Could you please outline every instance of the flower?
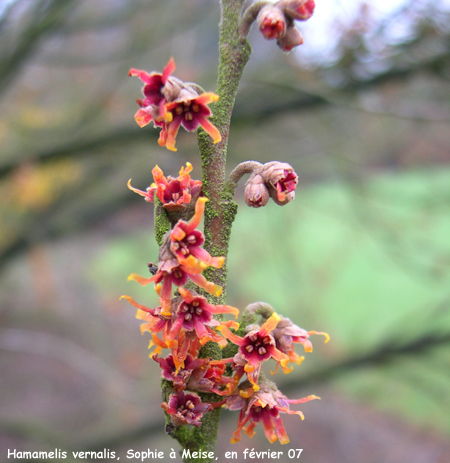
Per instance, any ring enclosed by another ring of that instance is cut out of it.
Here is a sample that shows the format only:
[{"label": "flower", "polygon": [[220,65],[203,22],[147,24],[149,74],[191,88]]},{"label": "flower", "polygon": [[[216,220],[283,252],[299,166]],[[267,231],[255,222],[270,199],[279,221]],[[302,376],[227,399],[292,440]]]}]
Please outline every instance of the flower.
[{"label": "flower", "polygon": [[162,370],[162,377],[169,381],[173,382],[173,387],[177,390],[183,390],[186,388],[188,380],[195,370],[204,370],[204,366],[209,363],[209,359],[195,359],[190,355],[188,354],[185,359],[183,368],[177,368],[174,360],[173,355],[169,354],[165,359],[161,358],[154,354],[152,358],[157,362],[158,362]]},{"label": "flower", "polygon": [[208,119],[211,115],[211,109],[206,105],[218,101],[219,96],[211,92],[199,94],[197,85],[186,83],[170,75],[175,71],[175,62],[172,58],[165,67],[162,74],[156,73],[149,74],[145,71],[130,68],[129,75],[139,77],[145,84],[143,89],[144,99],[137,99],[140,108],[135,115],[135,119],[139,126],[143,127],[153,121],[155,127],[162,128],[158,142],[160,146],[164,146],[175,152],[175,139],[181,124],[189,132],[195,131],[200,125],[213,138],[213,142],[217,143],[222,139],[218,130]]},{"label": "flower", "polygon": [[189,353],[185,359],[183,368],[178,368],[172,355],[167,356],[166,359],[159,358],[157,355],[152,356],[154,360],[159,363],[162,369],[162,377],[173,383],[173,387],[177,390],[183,390],[187,388],[190,391],[215,393],[219,395],[226,395],[228,391],[224,392],[217,388],[229,383],[229,377],[224,376],[225,370],[225,365],[210,365],[210,358],[194,359]]},{"label": "flower", "polygon": [[145,99],[138,99],[137,102],[141,107],[135,115],[135,119],[140,127],[144,127],[153,120],[155,126],[162,126],[161,122],[165,121],[167,117],[165,105],[167,99],[170,100],[178,96],[181,89],[181,81],[170,77],[176,68],[174,59],[171,58],[164,69],[162,74],[153,72],[149,74],[145,71],[139,70],[132,68],[129,72],[129,76],[138,76],[144,83],[143,91]]},{"label": "flower", "polygon": [[141,324],[141,333],[147,332],[158,333],[162,331],[167,332],[170,330],[172,323],[171,319],[166,317],[162,313],[162,308],[158,307],[151,309],[138,303],[130,296],[126,295],[122,295],[118,300],[124,299],[138,309],[136,316],[136,318],[140,319],[145,321],[146,323]]},{"label": "flower", "polygon": [[177,258],[179,263],[182,264],[192,257],[206,267],[222,268],[225,258],[223,257],[213,257],[205,250],[200,247],[204,241],[204,236],[202,232],[196,229],[201,221],[205,207],[205,203],[209,200],[205,197],[199,197],[196,203],[194,215],[188,223],[180,219],[170,233],[170,250]]},{"label": "flower", "polygon": [[201,419],[204,413],[211,411],[214,407],[208,403],[202,403],[200,397],[194,393],[188,393],[186,394],[182,391],[178,391],[174,394],[170,394],[168,403],[163,402],[161,406],[170,416],[172,422],[175,427],[179,427],[188,424],[192,425],[197,427],[201,425]]},{"label": "flower", "polygon": [[[250,398],[245,398],[237,392],[229,397],[226,401],[225,406],[231,410],[240,410],[237,429],[232,436],[231,443],[235,443],[241,440],[241,432],[242,430],[252,438],[255,434],[254,429],[259,422],[262,421],[265,434],[270,443],[274,443],[278,439],[282,445],[290,442],[280,416],[280,413],[297,414],[304,420],[303,412],[290,410],[288,405],[291,403],[296,404],[303,403],[320,398],[314,395],[296,400],[292,400],[288,399],[276,388],[275,384],[269,381],[265,381],[261,386],[260,390],[256,391]],[[241,387],[247,387],[244,383]],[[247,428],[243,427],[248,423]]]},{"label": "flower", "polygon": [[164,208],[170,211],[183,211],[192,201],[196,201],[201,192],[202,184],[201,180],[192,180],[189,174],[193,168],[191,164],[187,161],[186,168],[182,167],[177,178],[170,177],[165,177],[162,170],[156,165],[152,171],[154,183],[148,187],[145,191],[140,190],[132,187],[129,179],[128,187],[136,193],[144,197],[145,200],[153,203],[155,194],[162,203]]},{"label": "flower", "polygon": [[295,198],[295,191],[298,181],[298,177],[293,168],[289,164],[275,161],[264,164],[261,169],[260,173],[268,189],[271,198],[279,205],[283,205]]},{"label": "flower", "polygon": [[274,338],[270,333],[276,326],[281,318],[274,312],[259,329],[253,329],[243,338],[231,332],[227,326],[219,326],[217,329],[229,340],[240,347],[238,352],[233,359],[223,359],[222,362],[232,361],[238,366],[237,377],[232,381],[236,384],[242,374],[242,366],[245,371],[254,391],[259,391],[258,378],[261,368],[263,362],[271,358],[275,359],[281,366],[285,373],[289,373],[293,369],[286,367],[289,357],[276,348]]},{"label": "flower", "polygon": [[273,5],[268,5],[262,8],[257,17],[257,23],[260,30],[262,34],[265,38],[269,40],[274,39],[278,39],[284,36],[286,31],[286,17],[280,9]]},{"label": "flower", "polygon": [[171,151],[178,151],[175,147],[175,141],[180,125],[190,132],[195,131],[200,125],[213,139],[213,143],[215,144],[221,141],[221,136],[218,130],[208,119],[211,115],[211,109],[206,105],[218,101],[219,96],[211,92],[204,93],[200,95],[191,89],[190,91],[181,92],[179,98],[166,104],[166,110],[169,115],[169,121],[163,127],[158,142],[160,146],[164,146]]},{"label": "flower", "polygon": [[[213,318],[213,314],[220,314],[231,313],[237,318],[239,311],[237,308],[225,305],[219,305],[215,306],[207,302],[206,298],[188,290],[183,287],[179,287],[178,290],[181,296],[176,304],[177,306],[176,313],[173,317],[173,324],[170,331],[167,335],[167,339],[175,339],[182,328],[185,331],[194,331],[202,346],[210,341],[215,341],[223,348],[226,344],[226,340],[215,332],[213,328],[220,327],[221,323]],[[233,327],[236,329],[240,326],[233,322]]]}]

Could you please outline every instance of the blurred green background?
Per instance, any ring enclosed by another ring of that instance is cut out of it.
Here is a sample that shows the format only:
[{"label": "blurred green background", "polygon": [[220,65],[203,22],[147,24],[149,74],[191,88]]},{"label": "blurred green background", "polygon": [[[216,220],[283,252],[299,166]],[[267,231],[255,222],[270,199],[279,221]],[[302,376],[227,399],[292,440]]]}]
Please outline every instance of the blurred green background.
[{"label": "blurred green background", "polygon": [[[290,162],[300,177],[295,201],[282,208],[272,202],[263,209],[249,209],[243,201],[244,184],[237,188],[239,211],[233,230],[229,258],[228,303],[240,308],[261,299],[305,329],[329,332],[331,342],[313,336],[314,350],[292,374],[275,376],[280,389],[293,399],[316,393],[323,400],[304,404],[305,422],[292,415],[283,419],[292,442],[284,447],[268,444],[259,425],[255,437],[231,446],[229,440],[237,422],[237,413],[223,412],[217,454],[222,462],[225,451],[253,448],[257,450],[303,448],[303,463],[428,463],[449,461],[450,403],[450,9],[449,1],[397,1],[319,0],[313,18],[299,25],[306,43],[287,56],[253,30],[249,36],[254,51],[241,83],[231,128],[228,171],[244,160]],[[180,131],[176,154],[157,145],[158,130],[137,127],[133,119],[142,83],[126,76],[130,67],[160,71],[172,55],[177,63],[176,76],[213,91],[216,78],[219,0],[78,0],[4,0],[0,5],[0,459],[7,459],[7,450],[115,450],[124,460],[128,449],[177,449],[179,445],[164,434],[157,364],[148,358],[148,336],[141,336],[132,308],[118,296],[128,294],[149,307],[158,304],[154,291],[125,280],[130,272],[147,273],[147,262],[157,260],[152,207],[125,187],[129,177],[136,188],[145,189],[152,181],[151,170],[157,162],[166,175],[175,176],[187,160],[194,165],[193,179],[201,176],[195,135]]]}]

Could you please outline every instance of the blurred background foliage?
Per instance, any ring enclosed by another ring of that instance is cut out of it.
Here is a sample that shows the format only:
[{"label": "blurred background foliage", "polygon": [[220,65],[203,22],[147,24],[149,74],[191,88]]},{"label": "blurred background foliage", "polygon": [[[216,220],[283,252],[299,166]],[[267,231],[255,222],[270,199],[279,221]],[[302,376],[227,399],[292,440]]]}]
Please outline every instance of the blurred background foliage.
[{"label": "blurred background foliage", "polygon": [[[236,193],[240,208],[233,231],[229,261],[228,303],[241,308],[256,300],[264,300],[308,330],[328,331],[332,340],[324,346],[320,337],[313,339],[315,349],[293,373],[276,377],[281,390],[294,399],[315,392],[323,401],[303,406],[307,421],[299,424],[294,416],[285,418],[292,448],[304,448],[303,462],[448,462],[450,398],[450,5],[448,1],[398,1],[320,0],[313,18],[301,26],[306,44],[287,56],[252,30],[253,55],[242,80],[232,124],[229,151],[229,170],[246,159],[287,161],[293,165],[300,177],[296,201],[281,209],[272,203],[260,210],[246,208],[241,184]],[[169,451],[174,442],[163,434],[158,365],[147,358],[147,337],[141,337],[133,309],[117,299],[124,293],[151,307],[158,302],[153,290],[125,282],[129,272],[145,273],[147,261],[158,258],[152,231],[152,207],[125,187],[129,178],[142,190],[152,182],[151,170],[157,162],[167,175],[175,175],[187,160],[194,165],[193,178],[201,177],[195,135],[181,132],[175,154],[157,146],[157,130],[138,128],[133,119],[141,83],[126,76],[130,67],[160,71],[172,55],[177,63],[176,76],[214,91],[216,78],[219,2],[211,0],[64,0],[4,0],[0,2],[0,326],[0,447],[33,450],[58,448],[80,450],[109,448],[118,452],[149,447]],[[224,411],[218,454],[251,446],[267,449],[262,432],[231,447],[228,441],[238,416]]]}]

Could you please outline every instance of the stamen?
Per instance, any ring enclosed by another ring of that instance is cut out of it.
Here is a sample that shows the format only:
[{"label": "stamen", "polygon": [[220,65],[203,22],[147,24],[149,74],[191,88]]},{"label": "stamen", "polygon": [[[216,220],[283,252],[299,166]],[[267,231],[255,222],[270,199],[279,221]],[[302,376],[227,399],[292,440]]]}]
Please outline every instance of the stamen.
[{"label": "stamen", "polygon": [[245,350],[249,353],[251,353],[254,349],[255,348],[251,345],[247,345],[246,347],[245,345]]},{"label": "stamen", "polygon": [[173,271],[173,275],[178,279],[182,278],[183,274],[181,270],[178,268],[177,268]]},{"label": "stamen", "polygon": [[258,350],[258,353],[261,355],[265,355],[267,351],[266,348],[262,347],[261,346]]},{"label": "stamen", "polygon": [[188,407],[191,411],[194,407],[195,409],[195,406],[192,401],[190,401],[190,400],[186,402],[187,409]]},{"label": "stamen", "polygon": [[196,239],[195,235],[189,235],[186,240],[189,244],[195,244],[197,240]]},{"label": "stamen", "polygon": [[192,121],[194,117],[192,113],[191,112],[187,112],[186,111],[185,116],[186,121]]},{"label": "stamen", "polygon": [[191,105],[191,107],[192,111],[197,112],[200,110],[199,105],[194,103],[194,104]]}]

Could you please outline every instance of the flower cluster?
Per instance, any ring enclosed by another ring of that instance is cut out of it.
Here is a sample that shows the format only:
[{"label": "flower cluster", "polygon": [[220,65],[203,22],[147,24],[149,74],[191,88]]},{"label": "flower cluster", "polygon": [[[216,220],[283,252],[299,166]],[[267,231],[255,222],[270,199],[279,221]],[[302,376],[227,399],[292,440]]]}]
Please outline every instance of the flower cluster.
[{"label": "flower cluster", "polygon": [[161,202],[166,210],[172,212],[180,212],[186,209],[191,203],[195,204],[202,190],[202,182],[198,180],[192,180],[189,174],[193,169],[192,165],[188,161],[186,168],[182,167],[177,178],[169,176],[165,177],[162,170],[156,165],[152,171],[154,182],[144,191],[131,187],[131,178],[127,186],[136,193],[144,197],[145,200],[154,203],[155,192],[157,197]]},{"label": "flower cluster", "polygon": [[[208,267],[222,268],[224,257],[212,257],[202,246],[205,236],[197,228],[201,222],[207,198],[199,196],[195,203],[195,213],[188,222],[180,219],[170,231],[165,234],[160,250],[158,266],[150,266],[153,274],[149,279],[133,273],[128,278],[144,285],[154,282],[160,305],[155,308],[149,308],[136,302],[132,297],[125,295],[121,297],[138,309],[136,317],[144,322],[141,325],[141,333],[149,332],[151,336],[150,347],[155,347],[152,358],[160,364],[163,378],[171,382],[175,392],[162,406],[172,418],[173,426],[180,426],[186,424],[200,426],[202,414],[214,408],[212,404],[202,403],[196,392],[213,392],[220,395],[230,378],[224,378],[225,366],[210,364],[210,359],[198,359],[200,348],[208,342],[216,342],[221,349],[227,345],[227,340],[217,329],[221,327],[237,329],[239,325],[233,321],[218,321],[213,316],[219,314],[232,314],[237,318],[239,312],[237,308],[225,305],[213,305],[195,291],[184,286],[190,280],[205,291],[218,297],[222,291],[221,287],[206,280],[202,273]],[[188,163],[186,170],[181,169],[179,179],[165,178],[159,168],[154,168],[155,185],[148,188],[146,192],[134,189],[148,201],[153,201],[155,192],[164,205],[175,204],[173,194],[176,189],[180,197],[197,196],[199,192],[194,190],[201,186],[201,182],[190,179],[189,174],[191,167]],[[163,349],[170,349],[170,354],[165,358],[158,357]],[[184,394],[186,388],[192,392]],[[177,291],[173,295],[173,285]]]},{"label": "flower cluster", "polygon": [[[259,422],[262,421],[266,437],[272,443],[279,439],[280,444],[290,443],[279,413],[298,414],[303,421],[304,417],[301,411],[293,411],[289,409],[289,403],[296,404],[303,403],[320,398],[314,395],[309,396],[298,400],[290,400],[279,391],[273,382],[265,380],[262,384],[260,389],[249,397],[243,396],[239,391],[231,395],[226,401],[225,406],[231,410],[240,410],[237,429],[233,434],[231,441],[233,443],[240,441],[242,430],[252,438],[255,433],[254,429]],[[247,387],[244,382],[243,387]]]},{"label": "flower cluster", "polygon": [[[327,334],[302,329],[276,313],[266,304],[266,310],[259,311],[261,303],[255,303],[247,307],[244,315],[253,317],[251,322],[237,332],[239,324],[232,320],[227,321],[217,320],[216,315],[228,314],[239,317],[239,310],[233,306],[211,304],[208,299],[192,288],[192,284],[219,298],[223,288],[204,278],[203,271],[209,267],[220,269],[224,263],[224,257],[212,257],[203,247],[205,238],[199,228],[208,198],[201,196],[202,182],[190,178],[192,167],[189,163],[180,172],[178,178],[166,177],[157,165],[153,170],[154,183],[144,191],[128,187],[149,202],[155,202],[155,194],[167,212],[174,211],[180,214],[194,206],[195,210],[189,221],[179,219],[163,237],[157,265],[148,264],[152,275],[148,278],[133,273],[128,278],[144,285],[154,283],[160,306],[149,308],[140,304],[127,294],[121,297],[138,309],[135,317],[141,320],[141,333],[150,333],[151,357],[159,364],[162,376],[170,386],[162,407],[169,416],[174,428],[186,425],[200,426],[203,415],[218,406],[240,411],[237,429],[232,438],[232,442],[240,441],[242,429],[252,438],[256,424],[261,421],[268,439],[272,442],[278,438],[282,444],[289,441],[279,413],[295,413],[303,417],[302,413],[289,410],[289,403],[302,403],[317,398],[313,396],[295,401],[288,400],[262,373],[262,365],[273,358],[276,364],[275,374],[280,366],[285,374],[292,370],[290,363],[300,363],[303,359],[294,350],[295,344],[302,344],[306,353],[313,349],[309,337],[314,334]],[[284,204],[293,198],[297,177],[291,166],[285,163],[273,162],[262,165],[257,162],[247,185],[260,182],[266,197],[271,197],[279,204]],[[208,342],[216,343],[220,349],[227,347],[228,356],[221,359],[199,358],[200,350]],[[219,399],[215,402],[203,402],[201,393],[215,393]],[[256,312],[261,316],[261,323],[257,324]],[[166,356],[161,356],[164,350],[170,351]]]},{"label": "flower cluster", "polygon": [[208,105],[219,100],[219,96],[211,92],[202,92],[196,84],[186,83],[172,76],[175,69],[175,61],[171,58],[161,74],[156,72],[148,73],[142,70],[130,69],[129,75],[138,77],[144,84],[143,90],[144,98],[136,100],[140,108],[135,115],[135,120],[141,128],[153,121],[154,126],[162,128],[158,142],[160,146],[164,146],[171,151],[176,151],[175,144],[180,125],[190,132],[195,131],[200,125],[212,138],[214,143],[218,143],[222,139],[219,131],[208,119],[211,115],[211,111]]},{"label": "flower cluster", "polygon": [[280,0],[274,4],[270,4],[263,7],[259,12],[256,19],[259,29],[264,37],[269,40],[273,39],[277,40],[277,45],[285,52],[289,52],[295,47],[303,44],[303,38],[299,30],[295,27],[294,20],[303,21],[309,19],[313,14],[315,7],[315,0]]}]

